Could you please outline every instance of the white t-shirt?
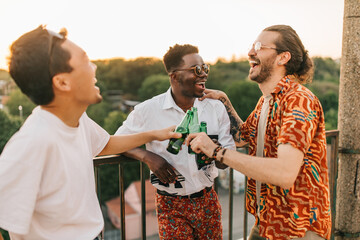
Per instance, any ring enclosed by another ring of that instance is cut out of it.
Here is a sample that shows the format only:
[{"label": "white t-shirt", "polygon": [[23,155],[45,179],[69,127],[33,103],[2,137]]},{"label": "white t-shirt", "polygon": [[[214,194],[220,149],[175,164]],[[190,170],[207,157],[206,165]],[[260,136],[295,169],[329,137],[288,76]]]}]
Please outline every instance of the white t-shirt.
[{"label": "white t-shirt", "polygon": [[[176,156],[166,150],[169,140],[164,141],[154,141],[146,144],[146,149],[155,153],[161,156],[169,162],[177,171],[178,179],[175,183],[167,184],[163,183],[151,172],[151,182],[157,189],[165,191],[172,194],[183,195],[191,194],[213,185],[215,179],[218,175],[218,170],[215,165],[214,161],[209,165],[207,165],[198,170],[195,160],[195,154],[188,154],[188,147],[184,144],[181,151]],[[172,97],[170,88],[167,92],[154,97],[136,106],[134,110],[129,115],[127,119],[114,135],[135,133],[168,127],[172,125],[178,125],[186,113],[177,105]],[[203,121],[207,122],[207,134],[218,137],[218,141],[226,148],[235,149],[235,144],[230,132],[230,123],[228,115],[224,106],[220,101],[208,99],[199,102],[197,98],[194,103],[194,107],[197,107],[199,122]]]},{"label": "white t-shirt", "polygon": [[8,230],[13,240],[23,239],[28,240],[63,240],[67,239],[86,240],[94,239],[103,228],[103,219],[96,193],[93,166],[93,159],[105,146],[109,140],[109,134],[88,117],[85,113],[81,116],[78,127],[74,128],[67,126],[58,118],[49,112],[37,107],[25,122],[20,130],[9,140],[0,157],[0,227]]},{"label": "white t-shirt", "polygon": [[[267,121],[269,109],[270,100],[272,99],[272,95],[266,95],[268,96],[264,96],[264,100],[261,111],[258,124],[257,133],[257,147],[256,156],[263,157],[264,145],[265,140],[265,136]],[[261,185],[262,183],[260,181],[256,180],[256,196],[258,209],[257,210],[259,216],[260,214],[260,199]]]}]

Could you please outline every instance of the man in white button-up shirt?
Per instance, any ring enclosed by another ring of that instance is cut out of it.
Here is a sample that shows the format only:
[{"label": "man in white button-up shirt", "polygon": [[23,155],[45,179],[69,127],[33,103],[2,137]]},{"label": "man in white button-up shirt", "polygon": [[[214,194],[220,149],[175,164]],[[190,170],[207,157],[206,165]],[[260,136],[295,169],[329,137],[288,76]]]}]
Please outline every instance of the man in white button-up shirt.
[{"label": "man in white button-up shirt", "polygon": [[[145,145],[147,150],[139,148],[129,151],[127,155],[144,162],[148,165],[151,171],[151,182],[157,189],[156,200],[160,239],[169,239],[175,237],[181,239],[222,239],[221,208],[216,194],[212,187],[215,179],[218,175],[217,167],[225,169],[225,165],[216,164],[212,161],[206,165],[198,168],[196,163],[194,154],[189,154],[187,146],[183,145],[182,150],[176,155],[166,151],[168,141],[153,141]],[[225,108],[220,101],[208,99],[198,102],[198,98],[203,96],[208,75],[209,68],[198,53],[198,48],[191,45],[179,45],[175,44],[164,56],[164,65],[169,76],[171,86],[168,91],[144,102],[136,106],[122,126],[118,130],[116,134],[124,134],[135,133],[180,123],[186,111],[192,107],[196,107],[198,111],[199,122],[203,121],[207,122],[207,133],[213,138],[217,139],[224,148],[235,148],[234,140],[230,134],[230,121]]]}]

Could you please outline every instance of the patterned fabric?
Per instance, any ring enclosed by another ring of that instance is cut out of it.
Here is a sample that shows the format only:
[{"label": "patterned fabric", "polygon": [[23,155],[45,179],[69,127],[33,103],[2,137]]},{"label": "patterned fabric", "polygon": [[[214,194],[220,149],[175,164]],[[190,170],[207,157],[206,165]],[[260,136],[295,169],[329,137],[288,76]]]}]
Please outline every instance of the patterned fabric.
[{"label": "patterned fabric", "polygon": [[[290,144],[304,153],[304,159],[297,178],[293,186],[289,189],[283,189],[277,186],[269,184],[263,184],[261,188],[260,211],[260,220],[256,213],[257,206],[256,199],[256,180],[248,179],[248,187],[246,205],[249,212],[256,216],[256,224],[259,224],[260,235],[269,239],[288,239],[302,237],[308,229],[327,239],[330,239],[331,223],[331,218],[329,198],[329,189],[324,116],[321,104],[315,95],[302,85],[294,81],[292,76],[285,76],[278,84],[272,94],[265,136],[264,157],[277,157],[277,147],[281,144]],[[242,127],[242,139],[249,142],[249,155],[256,155],[256,132],[259,116],[264,99],[261,97],[255,109],[250,115]]]},{"label": "patterned fabric", "polygon": [[201,197],[188,199],[173,197],[156,194],[156,209],[158,218],[159,234],[160,240],[177,239],[177,240],[184,239],[188,240],[195,239],[214,239],[212,240],[222,239],[221,208],[216,192],[213,189]]}]

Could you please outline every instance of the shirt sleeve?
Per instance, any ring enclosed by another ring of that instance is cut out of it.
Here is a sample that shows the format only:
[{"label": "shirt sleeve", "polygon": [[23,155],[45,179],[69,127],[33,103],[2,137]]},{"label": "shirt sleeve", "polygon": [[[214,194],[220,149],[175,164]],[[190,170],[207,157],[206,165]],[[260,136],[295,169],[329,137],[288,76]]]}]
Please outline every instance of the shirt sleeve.
[{"label": "shirt sleeve", "polygon": [[305,94],[293,94],[284,100],[281,119],[282,123],[279,136],[278,135],[277,145],[282,144],[290,144],[301,151],[305,154],[308,150],[313,139],[317,128],[319,123],[320,115],[322,113],[322,109],[320,104],[317,98],[313,98],[310,96],[305,96]]},{"label": "shirt sleeve", "polygon": [[241,140],[246,141],[244,142],[249,142],[249,140],[251,136],[254,137],[255,135],[255,128],[249,123],[252,123],[255,119],[256,116],[254,115],[256,114],[254,110],[249,116],[246,121],[242,124],[241,129]]},{"label": "shirt sleeve", "polygon": [[42,173],[46,163],[46,159],[50,157],[51,150],[50,143],[44,143],[41,136],[35,136],[15,134],[6,145],[0,157],[0,227],[10,232],[21,234],[26,234],[29,230],[30,224],[35,207],[38,192],[39,192]]},{"label": "shirt sleeve", "polygon": [[146,131],[144,123],[144,117],[142,113],[141,115],[141,109],[139,109],[139,106],[135,106],[135,109],[128,115],[127,119],[123,122],[122,126],[120,126],[114,135],[131,134],[137,133],[141,132]]},{"label": "shirt sleeve", "polygon": [[85,112],[81,120],[85,123],[86,127],[86,132],[89,134],[91,146],[92,156],[95,157],[102,151],[107,144],[110,138],[110,137],[109,133],[100,126],[98,124],[88,117],[86,113]]},{"label": "shirt sleeve", "polygon": [[255,138],[256,134],[256,122],[259,116],[257,115],[261,112],[259,110],[263,103],[263,97],[261,97],[258,101],[256,106],[255,108],[250,114],[244,123],[242,124],[241,129],[241,140],[249,143],[253,142]]},{"label": "shirt sleeve", "polygon": [[223,147],[235,150],[236,149],[234,140],[232,136],[230,134],[230,122],[229,117],[223,104],[219,104],[217,109],[219,118],[219,125],[220,129],[219,130],[219,142],[221,143]]}]

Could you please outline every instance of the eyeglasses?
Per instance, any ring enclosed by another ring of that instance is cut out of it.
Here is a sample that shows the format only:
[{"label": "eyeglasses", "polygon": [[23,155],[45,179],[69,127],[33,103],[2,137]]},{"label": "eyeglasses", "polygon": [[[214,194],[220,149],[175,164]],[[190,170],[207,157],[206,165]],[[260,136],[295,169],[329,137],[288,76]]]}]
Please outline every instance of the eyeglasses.
[{"label": "eyeglasses", "polygon": [[273,49],[279,51],[283,51],[283,50],[272,47],[262,45],[262,43],[261,42],[257,42],[255,43],[254,43],[250,49],[250,51],[253,47],[255,49],[253,50],[257,53],[263,48]]},{"label": "eyeglasses", "polygon": [[51,58],[54,46],[54,38],[63,39],[64,39],[64,36],[60,34],[50,30],[46,29],[45,29],[49,35],[49,45],[48,50],[49,66],[49,72],[51,77],[50,69],[51,63],[51,59],[53,58]]},{"label": "eyeglasses", "polygon": [[204,74],[208,74],[210,70],[210,65],[206,64],[202,64],[204,65],[197,65],[193,67],[184,69],[177,69],[171,72],[182,71],[193,70],[195,75],[197,76],[201,76],[203,70],[206,73]]}]

